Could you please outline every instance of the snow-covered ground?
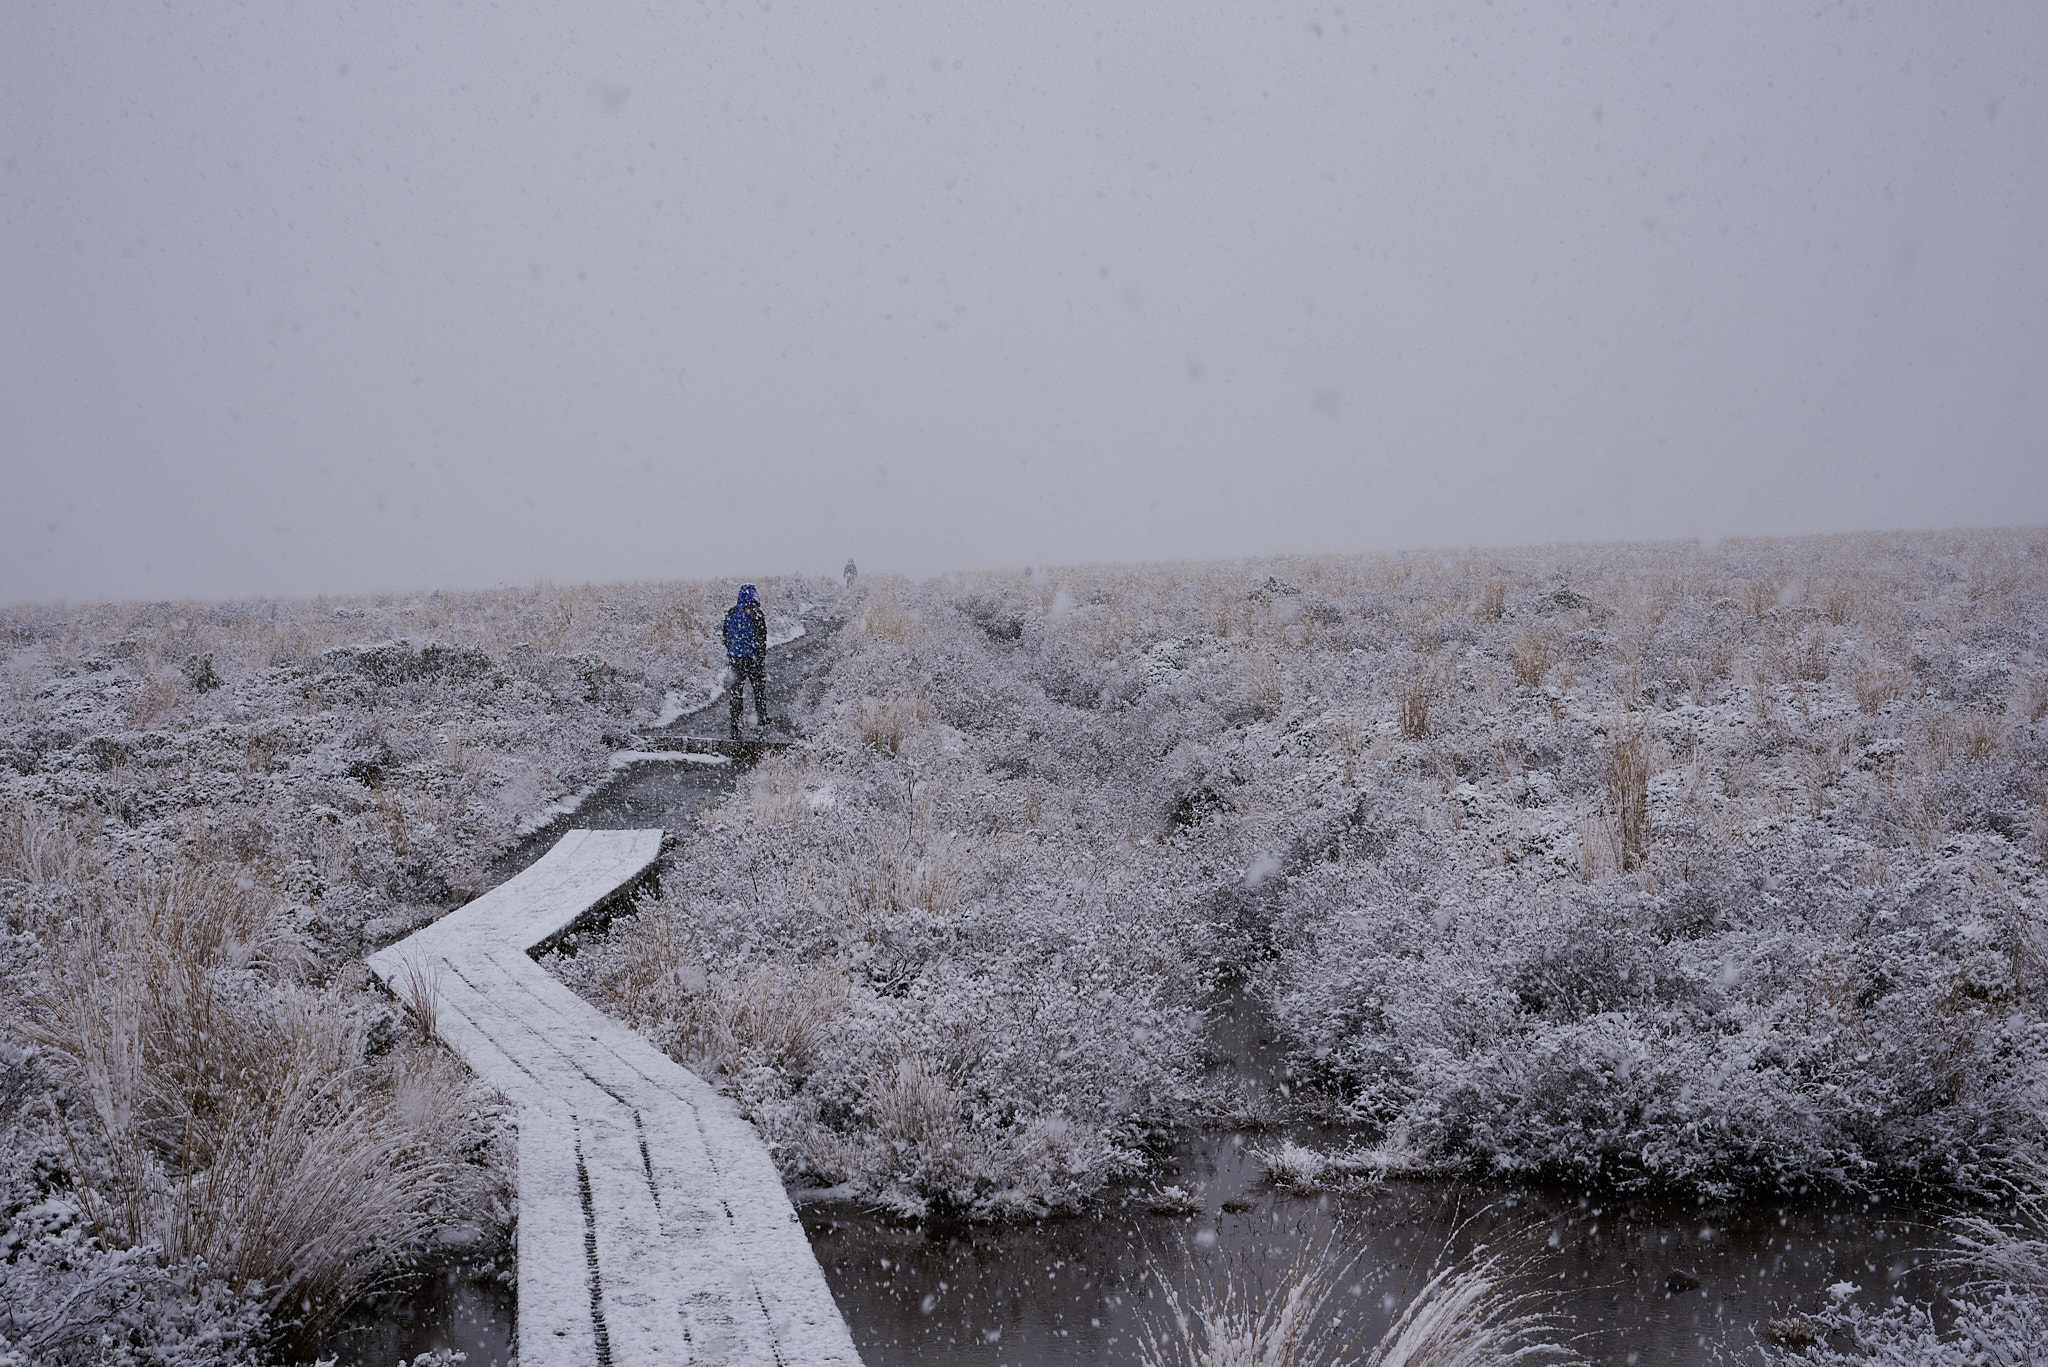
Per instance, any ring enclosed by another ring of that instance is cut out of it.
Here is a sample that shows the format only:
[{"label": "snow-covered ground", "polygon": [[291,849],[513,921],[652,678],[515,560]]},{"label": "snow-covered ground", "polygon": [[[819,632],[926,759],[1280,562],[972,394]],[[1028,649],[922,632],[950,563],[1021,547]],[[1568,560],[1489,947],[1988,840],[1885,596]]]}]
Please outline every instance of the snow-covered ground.
[{"label": "snow-covered ground", "polygon": [[[902,1209],[995,1218],[1083,1208],[1152,1165],[1178,1127],[1308,1113],[1350,1128],[1349,1146],[1393,1170],[1523,1175],[1704,1196],[1802,1196],[1904,1187],[1999,1201],[2042,1150],[2048,755],[2048,534],[2020,531],[1062,570],[863,585],[790,710],[811,745],[754,767],[642,909],[557,971],[730,1094],[773,1141],[786,1178]],[[318,969],[306,988],[240,947],[206,962],[262,994],[357,991],[360,957],[471,893],[526,819],[600,779],[633,735],[714,671],[721,589],[661,586],[326,604],[164,605],[0,616],[0,783],[37,834],[7,855],[10,982],[28,984],[65,930],[67,876],[24,848],[73,841],[119,889],[185,860],[248,882]],[[1209,1016],[1226,994],[1250,994],[1271,1015],[1292,1064],[1285,1092],[1208,1081]],[[54,1120],[33,1121],[8,1137],[7,1216],[80,1187]],[[47,1047],[7,1075],[40,1098],[77,1073]],[[837,591],[764,584],[772,606]]]},{"label": "snow-covered ground", "polygon": [[[2048,890],[2048,534],[2028,531],[1049,571],[877,588],[833,644],[806,751],[758,766],[644,914],[561,971],[730,1090],[775,1142],[790,1179],[898,1208],[988,1217],[1081,1208],[1147,1167],[1174,1126],[1307,1113],[1351,1130],[1319,1167],[1546,1179],[1715,1199],[1823,1199],[1891,1189],[1982,1201],[2013,1214],[2043,1145]],[[1292,1068],[1284,1092],[1204,1084],[1205,1012],[1226,993],[1250,993],[1271,1013]]]}]

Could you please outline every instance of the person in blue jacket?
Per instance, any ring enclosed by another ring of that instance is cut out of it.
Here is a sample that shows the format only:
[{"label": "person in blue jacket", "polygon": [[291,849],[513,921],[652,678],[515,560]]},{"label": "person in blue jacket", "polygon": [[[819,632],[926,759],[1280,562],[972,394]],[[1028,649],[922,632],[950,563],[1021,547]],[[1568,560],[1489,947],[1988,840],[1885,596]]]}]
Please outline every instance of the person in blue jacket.
[{"label": "person in blue jacket", "polygon": [[743,707],[743,684],[752,681],[757,724],[763,727],[769,725],[765,668],[768,634],[765,616],[754,585],[744,583],[739,590],[736,604],[725,616],[723,630],[728,659],[735,674],[730,696],[730,726],[733,739],[740,738]]}]

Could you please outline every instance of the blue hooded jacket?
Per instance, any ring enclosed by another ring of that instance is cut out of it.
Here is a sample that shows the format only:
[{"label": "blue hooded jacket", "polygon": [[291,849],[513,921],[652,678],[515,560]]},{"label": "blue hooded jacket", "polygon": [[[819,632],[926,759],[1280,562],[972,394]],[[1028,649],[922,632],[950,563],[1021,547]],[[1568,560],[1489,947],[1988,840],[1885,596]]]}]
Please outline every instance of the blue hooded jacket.
[{"label": "blue hooded jacket", "polygon": [[744,584],[739,589],[737,602],[724,619],[723,633],[729,659],[750,659],[766,652],[766,624],[754,584]]}]

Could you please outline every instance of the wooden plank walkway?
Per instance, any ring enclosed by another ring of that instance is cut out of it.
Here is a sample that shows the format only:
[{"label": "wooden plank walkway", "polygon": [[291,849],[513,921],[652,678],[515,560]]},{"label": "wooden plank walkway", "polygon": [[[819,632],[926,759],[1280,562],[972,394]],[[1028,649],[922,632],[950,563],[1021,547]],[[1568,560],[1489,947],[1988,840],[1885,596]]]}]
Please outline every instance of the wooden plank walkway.
[{"label": "wooden plank walkway", "polygon": [[589,1005],[546,973],[529,954],[650,871],[661,851],[662,831],[571,831],[529,869],[431,926],[368,958],[369,967],[404,1000],[430,984],[438,1035],[519,1108],[518,1348],[521,1367],[638,1367],[642,1364],[751,1364],[780,1367],[859,1363],[858,1355],[764,1144],[733,1104],[636,1034]]},{"label": "wooden plank walkway", "polygon": [[635,738],[635,749],[642,752],[665,751],[705,755],[713,755],[752,761],[767,753],[781,753],[799,744],[797,740],[755,737],[745,739],[656,733]]}]

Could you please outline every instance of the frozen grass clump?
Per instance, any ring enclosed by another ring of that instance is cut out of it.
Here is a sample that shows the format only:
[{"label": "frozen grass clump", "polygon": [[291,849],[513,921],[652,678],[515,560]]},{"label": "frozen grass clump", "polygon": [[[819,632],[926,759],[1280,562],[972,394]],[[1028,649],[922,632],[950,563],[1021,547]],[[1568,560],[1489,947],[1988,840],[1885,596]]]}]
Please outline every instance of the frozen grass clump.
[{"label": "frozen grass clump", "polygon": [[1463,1257],[1440,1262],[1412,1295],[1367,1296],[1386,1282],[1390,1268],[1363,1268],[1342,1253],[1335,1235],[1302,1244],[1284,1261],[1242,1255],[1203,1269],[1190,1262],[1179,1278],[1153,1267],[1153,1306],[1141,1325],[1141,1362],[1147,1367],[1330,1367],[1357,1362],[1365,1367],[1508,1367],[1512,1364],[1579,1361],[1539,1293],[1522,1287],[1528,1270],[1515,1256],[1481,1245]]},{"label": "frozen grass clump", "polygon": [[388,1009],[358,994],[303,982],[318,962],[281,916],[277,900],[247,875],[184,861],[167,869],[107,867],[61,823],[17,807],[0,824],[0,867],[16,954],[8,965],[9,1003],[0,1031],[39,1052],[34,1057],[8,1045],[32,1128],[16,1127],[6,1157],[17,1173],[5,1213],[15,1248],[35,1268],[21,1293],[44,1303],[10,1307],[20,1343],[54,1342],[95,1318],[94,1298],[128,1306],[128,1333],[159,1333],[133,1316],[175,1319],[194,1296],[262,1342],[287,1329],[312,1336],[358,1298],[402,1275],[441,1223],[464,1214],[494,1179],[465,1165],[478,1117],[459,1068],[436,1051],[397,1046]]},{"label": "frozen grass clump", "polygon": [[52,1089],[35,1051],[0,1041],[0,1269],[0,1364],[161,1363],[233,1367],[260,1362],[265,1317],[259,1300],[237,1295],[203,1268],[167,1268],[156,1247],[122,1248],[96,1235],[65,1175],[65,1147],[46,1098]]}]

